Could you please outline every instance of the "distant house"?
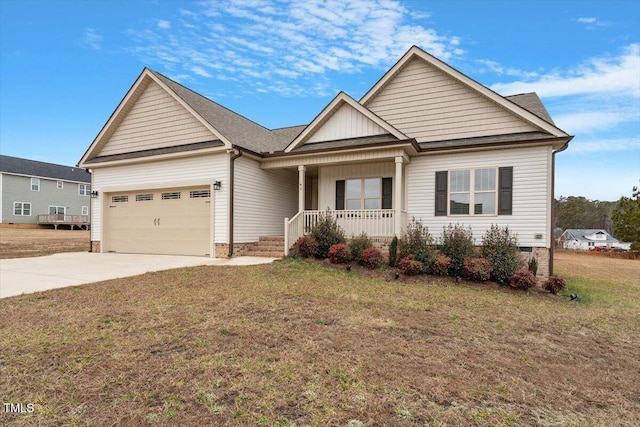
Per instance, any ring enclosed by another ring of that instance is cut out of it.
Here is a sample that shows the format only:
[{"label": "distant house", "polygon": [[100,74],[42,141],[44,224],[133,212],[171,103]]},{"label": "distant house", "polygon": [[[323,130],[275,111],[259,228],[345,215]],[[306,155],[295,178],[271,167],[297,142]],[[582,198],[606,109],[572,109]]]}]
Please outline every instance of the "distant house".
[{"label": "distant house", "polygon": [[626,250],[630,250],[630,243],[626,243],[620,242],[615,238],[602,229],[566,229],[559,238],[559,246],[567,249],[588,250],[613,249],[617,248]]},{"label": "distant house", "polygon": [[81,168],[48,163],[7,156],[0,156],[0,216],[4,224],[49,224],[55,227],[62,224],[88,228],[90,211],[90,186],[91,178],[90,173]]},{"label": "distant house", "polygon": [[92,199],[92,249],[97,252],[145,253],[214,256],[244,255],[263,242],[281,242],[285,252],[329,209],[347,236],[364,233],[382,243],[402,234],[411,217],[421,221],[437,239],[446,225],[457,222],[471,227],[478,239],[494,224],[505,226],[518,235],[522,252],[539,259],[539,275],[552,272],[552,209],[555,154],[566,149],[572,137],[556,126],[538,97],[532,93],[504,97],[414,46],[358,101],[341,91],[309,124],[270,130],[145,67],[78,164],[92,171],[92,182],[96,197]]}]

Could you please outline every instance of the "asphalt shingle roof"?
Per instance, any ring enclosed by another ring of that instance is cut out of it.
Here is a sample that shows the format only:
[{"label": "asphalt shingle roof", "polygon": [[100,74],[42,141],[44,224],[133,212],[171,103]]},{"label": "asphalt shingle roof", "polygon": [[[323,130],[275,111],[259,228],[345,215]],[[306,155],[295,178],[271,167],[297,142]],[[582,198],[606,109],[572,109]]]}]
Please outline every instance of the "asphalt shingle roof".
[{"label": "asphalt shingle roof", "polygon": [[91,179],[90,173],[82,168],[49,163],[15,157],[0,155],[0,171],[3,172],[38,177],[50,178],[65,181],[83,182],[90,183]]},{"label": "asphalt shingle roof", "polygon": [[504,97],[507,99],[551,124],[555,125],[552,119],[536,93],[532,92],[533,93],[526,93],[508,96]]},{"label": "asphalt shingle roof", "polygon": [[601,229],[566,229],[564,233],[566,241],[572,239],[582,241],[597,241],[592,239],[585,237],[591,235],[598,233],[602,233],[606,235],[606,240],[597,240],[598,242],[609,243],[616,243],[619,241],[608,234],[605,230]]}]

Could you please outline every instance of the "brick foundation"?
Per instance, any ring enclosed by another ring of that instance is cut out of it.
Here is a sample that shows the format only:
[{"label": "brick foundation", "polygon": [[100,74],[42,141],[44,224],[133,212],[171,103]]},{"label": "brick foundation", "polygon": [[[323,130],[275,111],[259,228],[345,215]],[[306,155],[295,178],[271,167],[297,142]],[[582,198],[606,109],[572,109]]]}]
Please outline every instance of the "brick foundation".
[{"label": "brick foundation", "polygon": [[100,253],[101,249],[101,242],[99,241],[91,241],[91,252]]},{"label": "brick foundation", "polygon": [[527,265],[531,258],[537,258],[538,267],[537,272],[537,277],[543,280],[549,277],[549,269],[550,249],[541,247],[534,247],[531,252],[521,252],[520,256],[523,262]]},{"label": "brick foundation", "polygon": [[[250,242],[248,243],[234,243],[233,248],[233,256],[240,256],[244,255],[251,246],[257,242]],[[225,243],[215,243],[215,258],[228,258],[229,244]]]}]

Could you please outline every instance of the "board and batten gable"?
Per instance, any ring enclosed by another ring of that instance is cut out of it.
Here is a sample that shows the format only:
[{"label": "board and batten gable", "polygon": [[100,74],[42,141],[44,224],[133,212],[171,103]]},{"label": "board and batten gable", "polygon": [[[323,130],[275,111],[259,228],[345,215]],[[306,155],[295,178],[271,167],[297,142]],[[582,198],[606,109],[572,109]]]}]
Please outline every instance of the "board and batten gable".
[{"label": "board and batten gable", "polygon": [[334,140],[362,137],[366,136],[381,135],[388,132],[376,123],[361,113],[351,106],[345,103],[312,135],[306,142],[309,143]]},{"label": "board and batten gable", "polygon": [[535,131],[539,129],[504,109],[469,87],[419,58],[413,58],[371,99],[366,102],[365,106],[400,131],[419,142],[424,142]]},{"label": "board and batten gable", "polygon": [[126,114],[100,150],[100,156],[127,153],[152,149],[163,148],[218,139],[179,102],[157,83],[150,80],[132,106],[127,106]]},{"label": "board and batten gable", "polygon": [[109,204],[108,198],[111,193],[128,191],[152,189],[188,187],[211,184],[216,180],[222,182],[221,190],[215,190],[211,197],[214,204],[214,243],[228,243],[228,222],[227,216],[228,206],[228,175],[229,155],[225,152],[183,158],[158,161],[148,160],[143,163],[97,168],[92,171],[93,190],[98,191],[99,197],[93,200],[92,211],[93,224],[91,232],[91,241],[102,241],[103,217],[103,211]]},{"label": "board and batten gable", "polygon": [[291,218],[297,213],[298,205],[298,173],[286,170],[262,170],[258,162],[245,156],[235,159],[234,172],[234,243],[258,242],[260,236],[282,236],[284,232],[284,218]]},{"label": "board and batten gable", "polygon": [[[551,192],[550,174],[552,149],[549,145],[540,147],[517,148],[476,152],[443,154],[415,157],[407,167],[408,219],[414,217],[422,221],[434,237],[440,237],[444,226],[451,224],[459,224],[472,227],[475,243],[480,245],[483,236],[493,223],[503,227],[508,225],[511,232],[517,234],[520,246],[541,247],[549,248],[551,244],[550,215],[551,208],[549,199]],[[496,216],[476,216],[462,215],[434,216],[435,206],[435,173],[439,171],[491,167],[513,167],[513,179],[512,214]],[[542,234],[542,239],[535,238],[536,234]]]}]

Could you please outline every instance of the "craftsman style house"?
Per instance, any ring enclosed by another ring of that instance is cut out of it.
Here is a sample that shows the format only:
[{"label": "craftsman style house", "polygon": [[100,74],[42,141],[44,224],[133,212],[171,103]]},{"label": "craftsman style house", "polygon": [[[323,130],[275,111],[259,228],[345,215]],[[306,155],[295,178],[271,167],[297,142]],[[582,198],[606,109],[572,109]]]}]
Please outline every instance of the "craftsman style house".
[{"label": "craftsman style house", "polygon": [[1,155],[0,160],[0,215],[3,224],[35,224],[74,227],[87,228],[89,224],[90,204],[90,175],[85,169]]},{"label": "craftsman style house", "polygon": [[555,152],[564,150],[572,137],[555,126],[535,93],[503,97],[414,46],[358,101],[341,91],[308,125],[269,130],[149,69],[145,68],[79,162],[81,167],[92,169],[92,189],[99,193],[93,201],[92,249],[100,251],[224,256],[243,253],[264,236],[285,236],[285,251],[328,209],[349,236],[364,232],[380,241],[401,233],[409,218],[420,219],[436,237],[450,222],[470,225],[478,241],[492,224],[507,226],[518,235],[522,250],[536,255],[544,266],[552,246],[551,217]]}]

